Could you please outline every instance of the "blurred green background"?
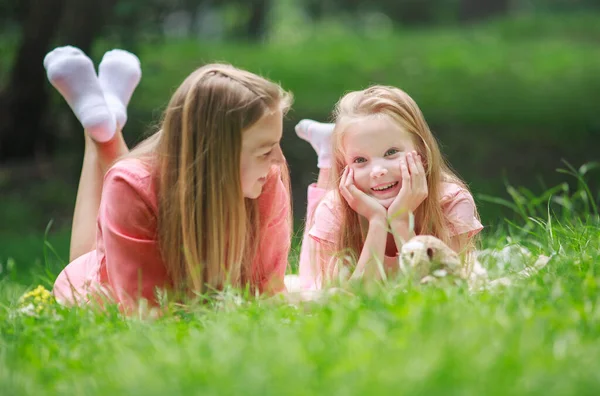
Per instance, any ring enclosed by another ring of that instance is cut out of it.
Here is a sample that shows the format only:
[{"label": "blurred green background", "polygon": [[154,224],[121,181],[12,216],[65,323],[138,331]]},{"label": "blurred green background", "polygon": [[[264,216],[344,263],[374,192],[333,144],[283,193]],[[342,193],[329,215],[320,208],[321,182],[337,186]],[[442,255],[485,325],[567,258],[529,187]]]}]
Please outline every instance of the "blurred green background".
[{"label": "blurred green background", "polygon": [[[172,92],[191,71],[207,62],[226,61],[275,80],[294,93],[295,105],[286,120],[283,148],[291,167],[297,228],[302,225],[306,201],[306,187],[316,177],[316,157],[309,144],[296,137],[292,127],[303,117],[327,122],[335,102],[347,91],[361,89],[375,83],[394,85],[404,89],[417,101],[449,160],[473,190],[484,224],[492,229],[513,213],[485,197],[509,198],[506,185],[525,186],[530,195],[538,195],[560,182],[576,182],[555,171],[567,162],[577,167],[600,158],[600,0],[235,0],[213,1],[189,0],[112,0],[85,3],[79,0],[0,0],[0,262],[30,268],[50,261],[58,269],[68,257],[69,230],[82,156],[82,131],[68,106],[46,79],[41,59],[55,46],[71,44],[83,49],[97,64],[106,50],[120,47],[136,53],[142,61],[143,78],[129,105],[129,120],[124,132],[131,146],[156,129],[160,115]],[[599,178],[596,174],[587,181],[598,198]]]}]

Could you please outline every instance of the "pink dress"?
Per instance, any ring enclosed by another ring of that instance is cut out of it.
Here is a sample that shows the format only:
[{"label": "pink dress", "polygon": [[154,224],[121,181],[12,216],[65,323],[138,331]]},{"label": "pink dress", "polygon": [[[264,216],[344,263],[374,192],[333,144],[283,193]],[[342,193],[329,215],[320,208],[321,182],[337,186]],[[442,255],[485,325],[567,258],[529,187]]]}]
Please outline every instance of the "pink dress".
[{"label": "pink dress", "polygon": [[[157,221],[158,209],[154,178],[148,165],[137,159],[128,159],[117,162],[105,175],[97,222],[96,248],[74,260],[60,273],[55,282],[53,291],[57,299],[63,303],[88,302],[97,292],[106,293],[113,299],[127,306],[134,306],[136,300],[141,297],[155,303],[155,288],[170,287],[171,283],[157,243]],[[258,201],[262,227],[258,253],[252,269],[252,283],[262,291],[277,292],[285,289],[283,281],[287,265],[291,233],[290,196],[280,177],[279,167],[273,167]]]},{"label": "pink dress", "polygon": [[[341,225],[340,215],[334,192],[319,188],[314,185],[309,186],[308,193],[307,224],[313,225],[305,230],[300,258],[299,269],[300,287],[307,290],[320,288],[320,280],[323,269],[323,263],[319,263],[319,252],[325,244],[331,246],[336,243],[336,237]],[[451,236],[466,234],[472,237],[484,228],[475,215],[475,205],[472,195],[465,189],[454,183],[443,183],[440,201],[443,210],[447,218]],[[385,256],[384,264],[397,259]],[[313,246],[312,253],[309,246]],[[314,217],[314,222],[310,221]]]}]

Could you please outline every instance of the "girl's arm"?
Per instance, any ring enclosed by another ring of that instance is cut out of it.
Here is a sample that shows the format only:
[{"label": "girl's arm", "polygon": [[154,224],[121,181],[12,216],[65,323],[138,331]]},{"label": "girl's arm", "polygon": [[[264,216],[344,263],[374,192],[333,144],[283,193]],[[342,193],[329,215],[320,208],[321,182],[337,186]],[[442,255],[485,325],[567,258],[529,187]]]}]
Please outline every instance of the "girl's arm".
[{"label": "girl's arm", "polygon": [[[335,252],[334,244],[311,236],[308,241],[308,248],[309,252],[312,277],[310,281],[312,285],[311,289],[321,289],[325,286],[346,279],[340,279],[340,277],[344,263],[343,259],[339,254]],[[357,280],[366,277],[370,279],[379,277],[379,263],[383,263],[387,234],[387,225],[384,219],[375,219],[369,223],[369,228],[365,242],[356,266],[349,278],[351,280]],[[308,280],[302,280],[304,284]]]},{"label": "girl's arm", "polygon": [[381,204],[358,189],[354,183],[354,170],[347,166],[342,175],[339,187],[340,193],[354,211],[367,219],[369,224],[366,238],[358,261],[355,269],[350,278],[352,280],[359,279],[366,275],[370,278],[378,274],[377,269],[379,265],[383,263],[388,231],[387,220],[387,211]]},{"label": "girl's arm", "polygon": [[399,252],[404,243],[415,236],[414,230],[411,230],[409,226],[409,213],[414,213],[419,206],[428,197],[428,189],[426,175],[420,156],[415,151],[407,153],[399,162],[399,165],[402,176],[402,186],[398,194],[388,209],[388,217],[396,246]]},{"label": "girl's arm", "polygon": [[474,250],[473,237],[481,231],[483,227],[476,214],[477,213],[474,200],[471,194],[464,189],[460,189],[451,199],[443,203],[442,207],[447,217],[449,229],[451,237],[448,245],[456,252],[462,255],[471,253]]},{"label": "girl's arm", "polygon": [[387,223],[385,219],[376,217],[370,220],[367,234],[363,248],[355,269],[349,280],[361,279],[365,276],[370,279],[375,278],[379,278],[380,275],[378,269],[383,263],[387,238]]},{"label": "girl's arm", "polygon": [[414,230],[410,230],[409,221],[405,219],[398,218],[391,220],[390,225],[393,237],[398,251],[400,251],[404,243],[416,235]]},{"label": "girl's arm", "polygon": [[449,247],[457,253],[461,254],[465,253],[465,254],[470,252],[466,251],[467,247],[468,248],[470,238],[468,233],[464,233],[462,234],[453,236],[450,240],[449,245]]}]

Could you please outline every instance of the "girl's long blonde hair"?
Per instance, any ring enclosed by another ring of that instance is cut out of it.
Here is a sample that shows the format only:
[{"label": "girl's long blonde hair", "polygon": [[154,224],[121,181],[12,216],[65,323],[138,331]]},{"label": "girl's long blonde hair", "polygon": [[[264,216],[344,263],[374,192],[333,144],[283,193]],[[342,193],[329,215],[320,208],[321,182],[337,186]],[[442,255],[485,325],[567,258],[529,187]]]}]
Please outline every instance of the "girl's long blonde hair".
[{"label": "girl's long blonde hair", "polygon": [[[141,144],[129,156],[148,160],[154,170],[158,201],[158,222],[157,236],[160,250],[175,290],[200,293],[221,289],[227,284],[237,287],[256,286],[257,279],[251,279],[253,262],[257,253],[261,229],[257,200],[244,198],[240,181],[240,159],[242,147],[242,133],[267,114],[279,109],[286,113],[293,98],[278,85],[252,73],[223,64],[209,64],[198,69],[186,78],[173,95],[164,113],[160,130]],[[272,171],[269,177],[280,177],[289,190],[289,174],[287,166],[282,164],[279,176]]]},{"label": "girl's long blonde hair", "polygon": [[[436,140],[430,130],[421,111],[413,99],[406,93],[398,88],[386,86],[373,86],[367,89],[346,94],[336,105],[334,115],[336,124],[332,138],[334,160],[331,173],[333,185],[337,186],[344,168],[346,166],[343,149],[343,138],[347,123],[360,118],[381,116],[388,117],[400,127],[411,134],[417,151],[421,155],[426,172],[428,196],[414,214],[415,234],[420,235],[432,235],[447,243],[450,239],[447,220],[440,203],[442,182],[455,183],[469,191],[464,182],[452,171],[442,155]],[[358,259],[365,241],[366,230],[359,216],[340,195],[336,187],[337,200],[341,203],[341,226],[336,248],[337,252],[347,252],[354,260]]]}]

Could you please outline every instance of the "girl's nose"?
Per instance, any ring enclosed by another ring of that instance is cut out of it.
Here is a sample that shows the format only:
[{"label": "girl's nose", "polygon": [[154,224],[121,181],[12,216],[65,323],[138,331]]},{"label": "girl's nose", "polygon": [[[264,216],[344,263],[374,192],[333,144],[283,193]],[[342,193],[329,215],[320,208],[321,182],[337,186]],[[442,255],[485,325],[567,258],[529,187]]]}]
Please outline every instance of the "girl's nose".
[{"label": "girl's nose", "polygon": [[284,162],[285,160],[282,150],[280,145],[276,145],[275,149],[274,147],[274,152],[272,157],[275,164],[280,164]]},{"label": "girl's nose", "polygon": [[373,168],[371,172],[371,176],[374,178],[378,178],[385,175],[388,172],[387,169],[379,166],[377,166]]}]

